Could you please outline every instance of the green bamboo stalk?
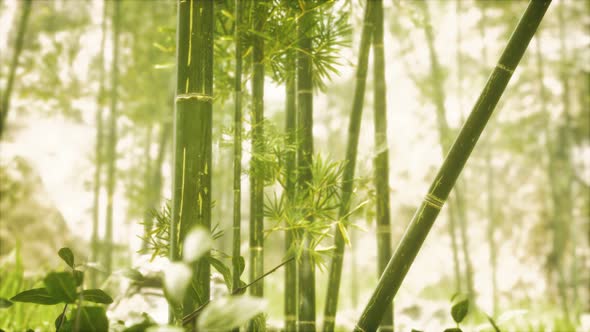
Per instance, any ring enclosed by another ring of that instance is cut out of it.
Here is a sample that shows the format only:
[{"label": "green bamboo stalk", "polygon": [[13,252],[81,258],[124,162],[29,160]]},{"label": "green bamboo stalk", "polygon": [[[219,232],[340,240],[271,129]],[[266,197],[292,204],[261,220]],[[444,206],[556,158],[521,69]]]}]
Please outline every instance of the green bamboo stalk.
[{"label": "green bamboo stalk", "polygon": [[30,15],[32,0],[26,0],[22,2],[22,7],[21,16],[17,32],[17,35],[14,48],[9,75],[6,88],[1,97],[0,116],[0,139],[4,132],[8,113],[10,106],[10,102],[15,78],[16,70],[18,66],[18,62],[23,46],[27,23]]},{"label": "green bamboo stalk", "polygon": [[[377,252],[378,266],[378,272],[380,276],[383,273],[392,253],[389,189],[389,158],[387,136],[387,121],[385,67],[383,36],[383,0],[376,0],[373,2],[374,12],[373,21],[375,25],[373,35],[374,77],[374,127],[376,154],[374,161],[374,180],[376,191]],[[393,302],[386,311],[379,328],[381,332],[394,331],[394,321]]]},{"label": "green bamboo stalk", "polygon": [[[235,0],[235,37],[235,67],[234,90],[234,156],[233,165],[234,169],[233,188],[233,234],[232,257],[232,292],[235,292],[240,286],[241,262],[240,264],[241,254],[240,250],[241,244],[241,176],[242,170],[241,166],[242,158],[242,39],[242,18],[243,4],[242,0]],[[238,332],[239,328],[233,330]]]},{"label": "green bamboo stalk", "polygon": [[[104,138],[103,127],[103,108],[105,89],[105,79],[104,58],[106,35],[106,30],[107,10],[108,6],[106,1],[103,1],[103,13],[101,27],[101,39],[99,61],[99,91],[97,97],[96,124],[95,162],[95,170],[94,177],[92,221],[91,248],[90,262],[98,262],[99,246],[99,240],[98,236],[99,224],[100,198],[101,181],[103,161],[103,143]],[[96,271],[91,271],[90,276],[90,284],[91,288],[96,288],[98,283],[98,277]]]},{"label": "green bamboo stalk", "polygon": [[[291,261],[285,265],[285,296],[284,300],[285,328],[285,332],[295,332],[297,328],[297,273],[295,261]],[[295,74],[287,75],[285,83],[286,91],[286,119],[285,128],[287,135],[287,144],[294,147],[296,143],[296,95]],[[294,202],[295,198],[295,194],[296,176],[295,172],[296,162],[296,156],[295,151],[289,150],[286,157],[286,182],[285,189],[289,202]],[[293,230],[286,230],[285,249],[288,256],[294,241],[295,235]],[[287,53],[287,66],[288,70],[295,70],[295,59],[293,53]]]},{"label": "green bamboo stalk", "polygon": [[[373,30],[372,13],[373,1],[367,1],[364,14],[363,26],[361,36],[359,56],[356,74],[356,84],[351,114],[348,131],[348,137],[346,155],[346,163],[344,167],[341,193],[341,200],[339,210],[339,218],[344,218],[348,215],[350,208],[350,203],[352,194],[360,128],[364,99],[369,54]],[[323,331],[328,332],[334,331],[338,302],[339,291],[341,279],[345,243],[343,235],[338,228],[335,228],[335,238],[334,242],[335,248],[334,254],[331,261],[325,306]]]},{"label": "green bamboo stalk", "polygon": [[[445,100],[445,96],[443,86],[444,80],[434,45],[434,35],[432,28],[427,2],[417,2],[422,8],[425,18],[424,29],[430,56],[431,68],[433,79],[434,101],[436,106],[438,129],[439,130],[440,142],[444,155],[447,155],[451,142],[451,130],[446,119]],[[454,203],[450,206],[457,209],[456,214],[451,214],[451,218],[457,217],[459,221],[459,233],[461,237],[462,250],[465,267],[465,273],[469,298],[473,300],[475,296],[473,285],[473,270],[469,253],[465,206],[465,201],[462,192],[463,187],[460,183],[455,186],[454,195]]]},{"label": "green bamboo stalk", "polygon": [[108,147],[107,182],[107,206],[106,211],[105,248],[105,269],[108,276],[112,271],[113,241],[113,201],[116,183],[116,164],[117,154],[116,150],[117,142],[117,118],[118,114],[117,109],[118,95],[117,91],[118,87],[118,69],[119,47],[120,13],[120,5],[121,1],[114,1],[114,10],[112,19],[113,23],[113,50],[111,95],[111,111],[109,121]]},{"label": "green bamboo stalk", "polygon": [[551,1],[547,0],[542,1],[531,0],[526,10],[489,78],[464,125],[445,159],[420,206],[414,215],[400,243],[388,264],[364,310],[355,327],[354,331],[374,331],[379,324],[388,305],[392,301],[441,209],[468,159],[476,143],[523,55],[530,41],[538,27]]},{"label": "green bamboo stalk", "polygon": [[[209,230],[211,225],[211,188],[212,116],[213,56],[214,2],[206,0],[179,0],[178,5],[177,36],[177,84],[175,102],[174,150],[173,175],[173,194],[170,248],[171,261],[178,260],[183,254],[181,250],[184,238],[193,227],[199,226]],[[202,258],[194,264],[192,285],[184,298],[183,313],[187,314],[210,299],[210,267],[206,259]]]},{"label": "green bamboo stalk", "polygon": [[[264,39],[258,35],[253,35],[252,40],[252,112],[252,146],[253,156],[251,160],[250,187],[250,277],[251,282],[264,273],[264,257],[263,210],[264,180],[261,176],[259,168],[260,164],[259,157],[263,152],[264,146],[263,136],[264,98],[264,83],[265,79],[264,54]],[[262,32],[265,20],[265,11],[266,5],[263,1],[257,0],[253,5],[254,11],[252,25],[253,31]],[[250,288],[250,293],[254,296],[263,297],[264,281],[257,283]]]},{"label": "green bamboo stalk", "polygon": [[[298,112],[297,125],[298,130],[297,145],[297,167],[298,171],[297,184],[298,195],[304,199],[309,195],[309,184],[313,180],[311,171],[313,151],[313,106],[312,61],[311,57],[313,29],[315,24],[315,18],[312,9],[314,5],[311,0],[300,0],[300,6],[301,12],[299,17],[297,29],[298,43],[297,71],[296,75],[297,85],[297,108]],[[304,232],[302,236],[302,244],[303,248],[298,267],[299,283],[299,296],[298,327],[299,331],[316,331],[315,276],[315,265],[311,259],[310,236]]]}]

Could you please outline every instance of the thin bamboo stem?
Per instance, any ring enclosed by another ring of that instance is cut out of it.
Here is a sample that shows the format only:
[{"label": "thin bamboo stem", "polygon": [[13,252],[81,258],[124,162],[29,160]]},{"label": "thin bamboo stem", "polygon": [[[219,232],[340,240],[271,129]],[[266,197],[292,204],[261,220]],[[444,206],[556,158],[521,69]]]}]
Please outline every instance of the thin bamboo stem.
[{"label": "thin bamboo stem", "polygon": [[[343,218],[348,215],[350,208],[350,204],[353,188],[353,183],[357,154],[359,136],[365,92],[368,63],[371,41],[374,27],[372,20],[374,1],[367,1],[364,14],[363,26],[361,36],[359,56],[356,74],[356,83],[352,108],[348,131],[348,137],[346,155],[345,159],[346,163],[344,167],[339,212],[339,218]],[[324,318],[323,331],[328,332],[334,331],[336,318],[345,244],[343,234],[335,227],[335,237],[334,241],[335,249],[330,266],[329,278],[324,313]]]}]

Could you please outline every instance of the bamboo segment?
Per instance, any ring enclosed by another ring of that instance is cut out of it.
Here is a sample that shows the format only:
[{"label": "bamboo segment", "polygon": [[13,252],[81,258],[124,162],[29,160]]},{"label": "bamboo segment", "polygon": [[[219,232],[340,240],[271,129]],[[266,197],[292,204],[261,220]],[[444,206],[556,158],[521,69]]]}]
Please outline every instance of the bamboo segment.
[{"label": "bamboo segment", "polygon": [[552,0],[537,1],[533,0],[529,4],[524,14],[514,32],[474,106],[472,111],[451,148],[429,189],[422,203],[414,215],[399,245],[396,250],[355,327],[355,331],[375,331],[379,324],[388,306],[392,301],[441,209],[468,159],[476,143],[516,68]]},{"label": "bamboo segment", "polygon": [[[211,225],[211,177],[212,125],[213,41],[214,18],[213,1],[204,0],[178,1],[177,40],[177,82],[175,104],[174,145],[172,202],[172,217],[170,231],[170,250],[171,260],[179,260],[183,255],[181,248],[185,237],[193,227],[198,226],[209,229]],[[183,313],[188,314],[200,305],[208,301],[210,296],[210,266],[206,259],[202,258],[193,265],[193,277],[192,284],[184,299]]]},{"label": "bamboo segment", "polygon": [[[346,155],[346,162],[343,173],[342,190],[341,200],[339,210],[339,218],[344,218],[349,212],[352,193],[359,137],[365,91],[368,62],[371,40],[373,31],[372,14],[373,1],[367,1],[364,14],[364,21],[362,30],[359,57],[356,75],[356,84],[348,132],[348,137]],[[335,251],[331,262],[324,314],[324,320],[323,331],[334,331],[337,309],[340,284],[345,243],[342,233],[336,228],[334,241]]]}]

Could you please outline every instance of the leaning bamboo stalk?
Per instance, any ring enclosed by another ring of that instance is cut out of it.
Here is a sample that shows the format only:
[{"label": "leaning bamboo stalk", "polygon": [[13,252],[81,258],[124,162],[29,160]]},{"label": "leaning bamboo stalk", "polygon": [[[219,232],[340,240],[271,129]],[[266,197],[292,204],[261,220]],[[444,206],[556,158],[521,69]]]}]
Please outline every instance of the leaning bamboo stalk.
[{"label": "leaning bamboo stalk", "polygon": [[[374,159],[374,181],[376,192],[376,209],[377,243],[378,271],[379,276],[383,273],[392,253],[389,189],[389,158],[387,136],[387,123],[385,65],[384,47],[383,38],[383,0],[375,0],[373,4],[374,8],[374,17],[373,21],[375,24],[373,36],[373,40],[374,72],[374,127],[376,155]],[[394,321],[393,302],[387,310],[379,328],[381,332],[394,331]]]},{"label": "leaning bamboo stalk", "polygon": [[524,14],[512,35],[496,66],[492,72],[478,99],[431,185],[426,196],[413,217],[402,239],[358,321],[354,331],[372,331],[376,330],[388,305],[392,301],[439,213],[469,157],[476,143],[524,53],[530,41],[538,27],[551,1],[547,0],[541,1],[533,0],[529,4]]},{"label": "leaning bamboo stalk", "polygon": [[[373,30],[372,13],[373,1],[367,1],[364,14],[363,26],[361,34],[360,49],[356,75],[356,83],[352,109],[351,114],[348,131],[348,137],[346,155],[346,163],[344,167],[339,212],[339,218],[343,218],[349,214],[357,154],[359,136],[365,92],[368,63],[369,54]],[[331,261],[325,306],[323,331],[333,331],[335,324],[342,270],[345,242],[343,235],[336,226],[334,243],[335,247],[335,251]]]},{"label": "leaning bamboo stalk", "polygon": [[[434,45],[434,33],[432,28],[427,2],[417,2],[422,8],[425,18],[424,28],[431,64],[431,70],[433,78],[434,101],[436,108],[438,127],[441,147],[444,155],[448,154],[451,144],[451,130],[446,119],[444,84],[444,79],[442,71]],[[465,206],[465,199],[463,193],[463,185],[459,183],[455,185],[452,200],[453,204],[449,204],[449,209],[456,209],[455,213],[450,214],[451,219],[449,223],[454,224],[458,219],[459,225],[459,234],[461,238],[462,251],[465,268],[465,276],[469,298],[473,300],[476,296],[473,287],[473,270],[469,253],[469,239],[467,233],[467,226]]]}]

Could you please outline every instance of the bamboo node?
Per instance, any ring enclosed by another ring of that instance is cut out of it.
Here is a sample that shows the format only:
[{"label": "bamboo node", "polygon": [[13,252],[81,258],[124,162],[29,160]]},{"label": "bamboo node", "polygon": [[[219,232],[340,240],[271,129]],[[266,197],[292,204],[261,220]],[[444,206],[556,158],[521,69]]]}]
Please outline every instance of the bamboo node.
[{"label": "bamboo node", "polygon": [[324,322],[335,322],[335,316],[333,315],[329,315],[331,316],[325,316],[324,318]]},{"label": "bamboo node", "polygon": [[434,195],[430,193],[425,196],[424,201],[430,206],[439,210],[442,209],[443,205],[444,205],[444,201]]},{"label": "bamboo node", "polygon": [[263,251],[263,247],[261,246],[253,246],[249,248],[251,252],[252,251]]},{"label": "bamboo node", "polygon": [[496,68],[503,70],[509,73],[509,74],[513,74],[514,72],[514,70],[504,65],[499,63],[499,64],[496,65]]},{"label": "bamboo node", "polygon": [[297,93],[300,94],[312,94],[313,92],[312,90],[300,89],[302,90],[298,90]]},{"label": "bamboo node", "polygon": [[209,102],[213,102],[213,97],[209,95],[201,93],[195,92],[191,92],[187,93],[179,94],[176,97],[176,101],[185,100],[191,100],[191,99],[199,101]]}]

